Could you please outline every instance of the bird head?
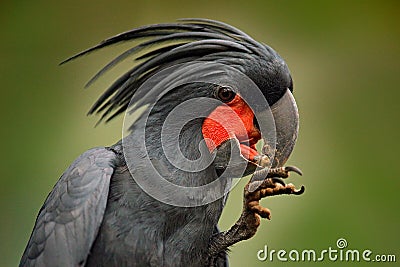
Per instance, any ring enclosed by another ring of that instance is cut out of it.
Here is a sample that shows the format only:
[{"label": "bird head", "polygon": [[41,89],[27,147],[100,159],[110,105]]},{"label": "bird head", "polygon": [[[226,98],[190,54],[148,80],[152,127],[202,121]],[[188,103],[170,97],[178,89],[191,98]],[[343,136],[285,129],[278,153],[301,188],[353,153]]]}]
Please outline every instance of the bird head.
[{"label": "bird head", "polygon": [[[105,72],[130,56],[136,60],[135,66],[117,79],[103,94],[92,107],[89,113],[102,113],[100,121],[104,120],[108,121],[126,111],[141,111],[129,124],[129,130],[135,137],[142,136],[144,140],[144,146],[132,148],[135,157],[142,158],[149,156],[152,163],[165,178],[181,186],[201,186],[212,181],[225,173],[232,178],[249,174],[259,168],[283,166],[292,152],[297,137],[298,127],[298,113],[296,103],[293,97],[293,83],[288,67],[282,58],[270,47],[254,40],[243,32],[225,23],[204,19],[183,19],[176,23],[151,25],[131,30],[105,40],[99,44],[68,59],[62,63],[104,47],[121,42],[140,40],[142,41],[118,56],[97,73],[88,83],[89,86]],[[261,141],[265,142],[262,149],[257,149],[256,144]],[[136,164],[135,171],[139,168],[140,164]]]}]

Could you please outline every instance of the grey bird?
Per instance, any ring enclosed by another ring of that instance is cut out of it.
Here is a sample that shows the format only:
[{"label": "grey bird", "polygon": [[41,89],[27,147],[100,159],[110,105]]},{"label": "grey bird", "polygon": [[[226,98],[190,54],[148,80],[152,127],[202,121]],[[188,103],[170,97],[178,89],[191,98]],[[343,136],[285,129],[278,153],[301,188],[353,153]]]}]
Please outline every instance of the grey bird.
[{"label": "grey bird", "polygon": [[[128,126],[128,135],[111,147],[99,147],[87,151],[77,158],[62,175],[48,196],[40,210],[33,230],[19,266],[228,266],[227,250],[230,245],[254,235],[260,216],[269,218],[269,211],[258,204],[258,200],[267,195],[265,188],[275,188],[274,194],[299,194],[303,192],[285,184],[278,177],[287,177],[290,171],[301,173],[296,167],[283,167],[293,149],[298,131],[298,112],[293,96],[293,82],[287,66],[281,57],[270,47],[256,41],[243,32],[225,23],[206,19],[184,19],[174,23],[149,25],[131,30],[112,37],[68,59],[63,63],[111,45],[129,41],[137,41],[134,46],[110,62],[89,81],[90,85],[107,71],[125,59],[135,59],[131,69],[117,78],[90,109],[89,114],[101,114],[101,120],[108,121],[125,112],[133,118]],[[233,180],[248,174],[258,176],[259,191],[247,190],[243,216],[230,230],[221,233],[217,226]],[[256,113],[272,115],[276,134],[275,142],[270,152],[265,145],[262,153],[257,151],[256,143],[264,138],[263,125]],[[229,71],[242,73],[258,88],[259,96],[252,99],[249,90],[228,79],[217,81],[226,74],[221,66],[226,66]],[[164,135],[165,131],[176,132],[176,122],[187,120],[179,129],[177,136]],[[262,192],[255,200],[251,192]],[[197,190],[213,183],[211,189]],[[193,103],[187,109],[183,108],[184,103]],[[265,105],[250,104],[262,100]],[[181,156],[173,151],[181,151]]]}]

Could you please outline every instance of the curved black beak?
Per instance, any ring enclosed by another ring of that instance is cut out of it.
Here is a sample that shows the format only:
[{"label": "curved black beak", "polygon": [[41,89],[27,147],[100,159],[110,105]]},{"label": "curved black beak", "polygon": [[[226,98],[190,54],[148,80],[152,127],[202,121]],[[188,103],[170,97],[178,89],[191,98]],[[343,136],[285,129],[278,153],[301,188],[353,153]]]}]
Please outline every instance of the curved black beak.
[{"label": "curved black beak", "polygon": [[[276,143],[274,156],[271,167],[274,168],[281,167],[285,164],[292,152],[297,139],[299,128],[299,115],[297,105],[292,93],[288,88],[285,93],[276,103],[271,106],[271,111],[273,115],[275,121],[276,133]],[[262,153],[270,156],[272,151],[268,151],[268,146],[264,146]]]}]

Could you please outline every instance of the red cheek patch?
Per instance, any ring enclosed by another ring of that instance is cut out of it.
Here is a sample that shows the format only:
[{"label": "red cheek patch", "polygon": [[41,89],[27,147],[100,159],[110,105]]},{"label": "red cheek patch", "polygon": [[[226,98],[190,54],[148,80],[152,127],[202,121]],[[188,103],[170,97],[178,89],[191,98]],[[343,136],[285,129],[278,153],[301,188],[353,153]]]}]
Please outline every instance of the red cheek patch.
[{"label": "red cheek patch", "polygon": [[211,152],[225,141],[236,137],[242,145],[241,146],[242,153],[246,158],[251,159],[258,154],[254,146],[261,137],[259,131],[255,127],[253,122],[254,114],[251,109],[243,99],[238,94],[231,102],[217,107],[203,122],[202,130],[203,136],[210,151]]}]

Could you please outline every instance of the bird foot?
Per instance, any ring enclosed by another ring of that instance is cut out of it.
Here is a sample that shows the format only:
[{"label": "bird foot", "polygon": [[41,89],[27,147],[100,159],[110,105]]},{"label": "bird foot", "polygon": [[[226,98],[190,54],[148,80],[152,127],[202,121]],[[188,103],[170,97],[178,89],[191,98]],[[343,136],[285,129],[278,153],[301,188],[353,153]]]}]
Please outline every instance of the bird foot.
[{"label": "bird foot", "polygon": [[277,195],[288,194],[300,195],[304,193],[306,187],[302,186],[299,190],[291,183],[287,184],[280,178],[286,178],[289,176],[289,172],[292,171],[301,174],[301,172],[298,168],[294,167],[282,167],[280,168],[271,169],[267,177],[262,181],[256,181],[250,182],[245,186],[244,191],[244,205],[242,214],[248,212],[254,213],[259,215],[260,217],[270,219],[270,213],[269,209],[261,206],[259,202],[261,199]]},{"label": "bird foot", "polygon": [[287,167],[272,168],[263,173],[257,172],[253,175],[265,175],[264,180],[258,181],[251,181],[247,183],[244,189],[243,209],[240,217],[237,221],[228,231],[222,232],[212,237],[210,241],[209,252],[209,256],[218,255],[221,251],[225,251],[230,246],[236,243],[250,238],[254,236],[260,224],[261,218],[271,219],[271,211],[267,208],[260,205],[259,201],[264,198],[277,195],[288,194],[301,195],[306,190],[303,185],[299,190],[291,183],[287,184],[280,178],[287,178],[290,172],[294,172],[302,175],[301,171],[296,167],[287,166]]},{"label": "bird foot", "polygon": [[271,211],[267,208],[260,205],[260,200],[264,198],[278,195],[287,194],[301,195],[306,190],[303,185],[299,190],[291,183],[287,184],[280,178],[287,178],[290,172],[294,172],[300,175],[303,173],[296,167],[287,166],[289,167],[282,167],[270,169],[265,179],[261,181],[251,181],[244,187],[244,197],[242,214],[238,221],[239,224],[245,225],[245,227],[241,227],[245,232],[241,234],[248,239],[255,235],[257,229],[260,223],[260,217],[262,218],[271,219]]}]

